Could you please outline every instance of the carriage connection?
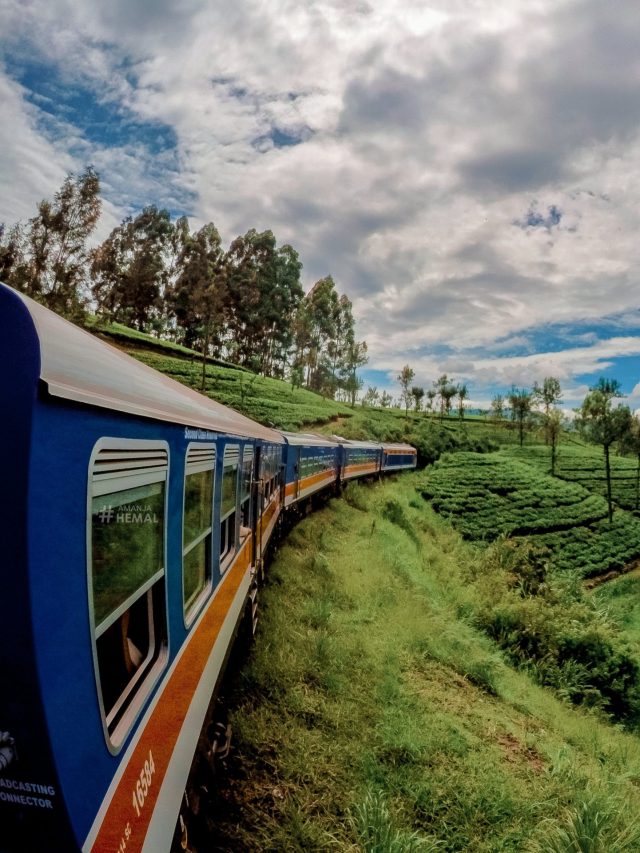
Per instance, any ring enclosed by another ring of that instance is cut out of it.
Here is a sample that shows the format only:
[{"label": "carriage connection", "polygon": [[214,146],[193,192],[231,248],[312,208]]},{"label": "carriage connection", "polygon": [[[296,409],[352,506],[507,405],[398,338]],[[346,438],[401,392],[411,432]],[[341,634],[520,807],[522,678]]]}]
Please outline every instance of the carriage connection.
[{"label": "carriage connection", "polygon": [[113,853],[167,850],[171,844],[194,755],[233,639],[244,615],[255,628],[258,582],[267,550],[282,519],[347,480],[416,467],[416,451],[411,445],[358,442],[267,428],[145,366],[0,283],[0,368],[2,467],[0,534],[2,545],[0,645],[0,851],[82,851]]}]

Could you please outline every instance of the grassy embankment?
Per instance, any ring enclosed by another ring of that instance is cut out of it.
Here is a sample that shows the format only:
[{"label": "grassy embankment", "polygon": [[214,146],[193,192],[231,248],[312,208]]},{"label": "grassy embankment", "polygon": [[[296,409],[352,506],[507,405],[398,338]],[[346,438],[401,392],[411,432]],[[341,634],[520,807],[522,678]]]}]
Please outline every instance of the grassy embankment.
[{"label": "grassy embankment", "polygon": [[[510,657],[487,634],[487,614],[528,603],[517,569],[502,545],[483,550],[465,541],[415,493],[422,473],[371,486],[351,486],[346,498],[307,518],[286,540],[275,559],[262,602],[262,619],[248,665],[236,676],[233,717],[236,741],[231,777],[223,786],[223,801],[215,818],[219,835],[217,849],[244,850],[483,851],[549,851],[597,850],[615,853],[640,849],[640,741],[608,723],[602,711],[574,709],[510,663]],[[578,590],[556,590],[558,608],[593,617],[597,610]],[[592,847],[571,845],[582,830],[595,841]],[[596,627],[603,635],[614,630],[602,622]]]}]

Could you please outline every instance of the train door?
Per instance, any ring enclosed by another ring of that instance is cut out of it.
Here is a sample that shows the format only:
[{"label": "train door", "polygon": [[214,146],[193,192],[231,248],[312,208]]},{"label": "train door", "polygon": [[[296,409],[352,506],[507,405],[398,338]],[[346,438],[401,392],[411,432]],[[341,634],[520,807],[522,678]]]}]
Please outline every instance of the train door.
[{"label": "train door", "polygon": [[298,445],[295,449],[295,463],[294,467],[295,477],[295,500],[298,501],[300,494],[300,484],[302,468],[302,448]]}]

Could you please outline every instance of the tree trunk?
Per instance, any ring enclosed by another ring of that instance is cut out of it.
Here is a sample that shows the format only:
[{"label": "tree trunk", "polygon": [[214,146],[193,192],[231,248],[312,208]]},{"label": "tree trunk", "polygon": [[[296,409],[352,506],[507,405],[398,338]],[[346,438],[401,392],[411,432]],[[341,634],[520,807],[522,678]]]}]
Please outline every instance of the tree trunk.
[{"label": "tree trunk", "polygon": [[206,366],[208,350],[209,346],[210,330],[210,322],[207,322],[205,329],[205,337],[203,347],[202,369],[201,386],[201,390],[204,394],[205,391],[206,375]]},{"label": "tree trunk", "polygon": [[550,438],[551,442],[551,475],[555,477],[556,457],[556,451],[557,441],[552,435]]},{"label": "tree trunk", "polygon": [[611,480],[610,460],[609,451],[609,445],[604,445],[605,463],[607,487],[608,515],[609,524],[611,523],[613,514],[612,505]]},{"label": "tree trunk", "polygon": [[519,442],[521,448],[523,446],[524,432],[524,421],[523,417],[518,419],[519,435]]},{"label": "tree trunk", "polygon": [[640,506],[640,454],[638,454],[637,459],[636,484],[636,512]]}]

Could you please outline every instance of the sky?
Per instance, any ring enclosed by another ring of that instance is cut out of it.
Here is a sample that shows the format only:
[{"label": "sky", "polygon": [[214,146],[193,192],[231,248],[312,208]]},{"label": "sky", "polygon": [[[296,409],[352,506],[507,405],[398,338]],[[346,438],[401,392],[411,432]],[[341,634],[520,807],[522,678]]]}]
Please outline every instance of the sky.
[{"label": "sky", "polygon": [[493,394],[554,375],[563,383],[565,408],[575,407],[600,376],[619,378],[632,406],[640,408],[640,14],[629,0],[430,0],[234,0],[0,0],[0,221],[8,225],[34,215],[36,202],[55,193],[66,175],[93,164],[100,173],[104,203],[98,238],[103,239],[123,217],[151,203],[189,217],[193,228],[213,220],[226,243],[250,228],[273,230],[279,243],[291,243],[301,255],[305,288],[329,273],[353,301],[358,335],[369,343],[369,363],[362,373],[365,384],[398,393],[397,374],[405,363],[415,370],[415,383],[428,387],[442,372],[469,386],[471,405],[487,406]]}]

